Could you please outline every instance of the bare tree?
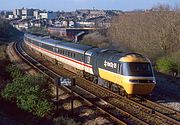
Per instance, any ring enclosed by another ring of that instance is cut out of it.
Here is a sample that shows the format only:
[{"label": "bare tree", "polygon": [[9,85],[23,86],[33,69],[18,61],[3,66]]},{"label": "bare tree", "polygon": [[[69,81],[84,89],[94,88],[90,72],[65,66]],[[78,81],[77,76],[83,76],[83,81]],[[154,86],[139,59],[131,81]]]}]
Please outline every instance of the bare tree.
[{"label": "bare tree", "polygon": [[83,44],[99,47],[102,48],[110,48],[112,46],[107,37],[103,36],[98,32],[95,32],[84,36],[83,40],[79,42]]},{"label": "bare tree", "polygon": [[156,58],[161,55],[165,55],[169,53],[172,53],[180,49],[180,12],[178,11],[173,10],[168,6],[162,6],[161,4],[161,6],[154,8],[150,11],[142,12],[126,13],[114,18],[112,21],[112,26],[109,28],[108,33],[109,36],[116,45],[119,45],[119,48],[122,47],[126,48],[131,51],[134,51],[142,53],[152,58]]}]

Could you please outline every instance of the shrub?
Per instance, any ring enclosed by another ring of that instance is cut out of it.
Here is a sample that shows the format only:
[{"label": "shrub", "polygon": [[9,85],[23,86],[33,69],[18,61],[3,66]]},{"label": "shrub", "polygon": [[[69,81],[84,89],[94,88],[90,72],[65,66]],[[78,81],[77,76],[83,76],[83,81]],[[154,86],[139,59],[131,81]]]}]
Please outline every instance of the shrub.
[{"label": "shrub", "polygon": [[177,53],[174,53],[168,56],[162,57],[157,60],[157,67],[160,72],[168,74],[172,73],[178,75],[178,73],[180,70],[180,62],[179,55],[180,57],[180,52],[175,52]]},{"label": "shrub", "polygon": [[169,58],[167,57],[163,57],[159,59],[158,60],[157,62],[158,70],[164,73],[170,73],[172,70],[173,72],[173,70],[175,67],[175,62]]},{"label": "shrub", "polygon": [[8,70],[12,76],[13,78],[12,83],[9,83],[1,93],[2,97],[10,101],[15,102],[16,102],[17,106],[27,111],[31,112],[39,117],[43,117],[49,114],[53,107],[52,103],[50,103],[51,95],[51,91],[50,86],[47,81],[47,77],[46,79],[45,77],[40,75],[36,76],[33,76],[22,74],[18,68],[14,66],[8,66]]},{"label": "shrub", "polygon": [[7,72],[9,72],[11,77],[14,79],[19,78],[23,76],[23,74],[18,67],[12,64],[8,65],[6,68]]}]

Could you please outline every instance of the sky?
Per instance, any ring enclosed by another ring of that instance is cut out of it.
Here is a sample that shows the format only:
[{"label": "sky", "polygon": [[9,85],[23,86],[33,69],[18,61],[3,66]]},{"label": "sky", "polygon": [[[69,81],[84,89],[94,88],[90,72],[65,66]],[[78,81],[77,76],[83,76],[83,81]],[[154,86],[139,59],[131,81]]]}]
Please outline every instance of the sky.
[{"label": "sky", "polygon": [[105,9],[103,10],[109,9],[118,10],[129,11],[139,9],[149,9],[160,4],[167,4],[171,6],[176,6],[176,5],[180,6],[180,0],[0,0],[0,10],[12,10],[16,8],[22,8],[22,7],[26,8],[43,9],[55,11],[59,10],[62,11],[62,10],[67,11],[73,11],[77,9]]}]

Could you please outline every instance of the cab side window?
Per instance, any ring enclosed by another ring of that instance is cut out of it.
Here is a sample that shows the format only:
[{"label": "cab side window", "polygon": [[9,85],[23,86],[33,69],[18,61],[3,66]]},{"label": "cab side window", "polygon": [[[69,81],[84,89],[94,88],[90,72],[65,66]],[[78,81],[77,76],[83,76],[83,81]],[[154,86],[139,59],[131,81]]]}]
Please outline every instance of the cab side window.
[{"label": "cab side window", "polygon": [[123,67],[122,62],[119,67],[120,70],[119,71],[122,76],[123,74]]},{"label": "cab side window", "polygon": [[122,68],[122,75],[126,75],[127,77],[128,73],[128,68],[127,63],[123,63]]}]

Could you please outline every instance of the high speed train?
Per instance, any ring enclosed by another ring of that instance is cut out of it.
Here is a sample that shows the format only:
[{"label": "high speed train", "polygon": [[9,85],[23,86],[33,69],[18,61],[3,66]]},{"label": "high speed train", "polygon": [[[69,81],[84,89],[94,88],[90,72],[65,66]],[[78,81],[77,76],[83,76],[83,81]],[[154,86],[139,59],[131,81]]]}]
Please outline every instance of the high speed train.
[{"label": "high speed train", "polygon": [[69,70],[90,80],[98,84],[100,84],[111,89],[115,91],[118,90],[123,94],[134,95],[149,95],[152,91],[156,83],[151,63],[149,59],[140,54],[136,53],[125,53],[113,50],[105,49],[69,42],[60,41],[45,37],[38,36],[30,34],[24,34],[24,42],[27,47],[32,49],[45,56],[54,60],[58,64]]}]

